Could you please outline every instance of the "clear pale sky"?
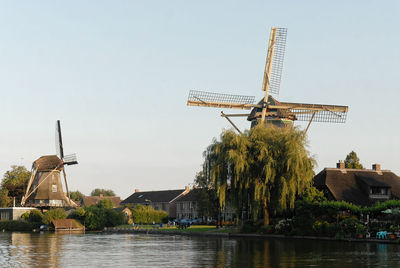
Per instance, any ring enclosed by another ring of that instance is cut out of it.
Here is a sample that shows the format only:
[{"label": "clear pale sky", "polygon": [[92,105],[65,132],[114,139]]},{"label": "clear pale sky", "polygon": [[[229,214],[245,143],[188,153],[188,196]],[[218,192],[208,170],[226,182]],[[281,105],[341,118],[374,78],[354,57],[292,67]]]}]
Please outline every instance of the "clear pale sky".
[{"label": "clear pale sky", "polygon": [[[42,155],[55,154],[55,120],[61,119],[65,153],[77,153],[79,165],[66,167],[70,189],[89,194],[94,187],[112,189],[124,199],[136,188],[143,190],[177,189],[189,184],[201,169],[203,149],[230,124],[220,116],[220,109],[190,107],[186,106],[188,91],[194,89],[226,93],[262,96],[261,88],[269,31],[272,26],[288,27],[287,45],[279,99],[284,101],[346,105],[350,107],[347,124],[313,123],[308,133],[310,151],[318,163],[317,172],[326,167],[332,167],[352,150],[356,151],[363,165],[370,169],[373,163],[380,163],[383,169],[389,169],[400,175],[399,109],[400,89],[399,73],[400,67],[400,5],[397,1],[151,1],[1,1],[0,6],[0,124],[0,175],[15,164],[30,168],[33,161]],[[234,119],[241,129],[249,128],[249,123],[243,119]]]}]

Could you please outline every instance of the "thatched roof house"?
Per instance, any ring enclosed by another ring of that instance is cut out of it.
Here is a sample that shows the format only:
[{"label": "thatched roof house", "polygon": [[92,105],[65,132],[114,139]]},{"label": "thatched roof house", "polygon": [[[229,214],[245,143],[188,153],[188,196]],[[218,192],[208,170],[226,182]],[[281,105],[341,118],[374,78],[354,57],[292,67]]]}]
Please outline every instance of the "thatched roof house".
[{"label": "thatched roof house", "polygon": [[336,168],[326,168],[316,175],[313,180],[314,186],[318,189],[323,191],[325,195],[329,200],[344,201],[358,205],[367,206],[379,201],[384,201],[390,199],[400,199],[400,177],[389,170],[381,170],[380,165],[375,163],[371,169],[346,169],[343,162],[339,162]]}]

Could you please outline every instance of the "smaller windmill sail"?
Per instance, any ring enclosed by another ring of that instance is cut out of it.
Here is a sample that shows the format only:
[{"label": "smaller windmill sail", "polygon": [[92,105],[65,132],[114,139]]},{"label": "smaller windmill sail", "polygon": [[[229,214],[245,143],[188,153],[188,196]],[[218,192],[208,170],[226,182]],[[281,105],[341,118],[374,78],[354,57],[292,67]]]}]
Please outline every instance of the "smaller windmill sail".
[{"label": "smaller windmill sail", "polygon": [[56,142],[56,148],[57,156],[63,161],[65,165],[71,165],[78,164],[76,156],[76,154],[74,154],[64,155],[63,145],[62,138],[61,127],[60,120],[57,120],[56,125],[56,136],[55,134]]},{"label": "smaller windmill sail", "polygon": [[224,94],[208,92],[203,91],[191,90],[189,93],[187,104],[189,106],[199,106],[220,108],[239,109],[245,109],[249,110],[254,107],[258,107],[260,105],[254,105],[255,97],[253,96],[238,95],[228,94]]}]

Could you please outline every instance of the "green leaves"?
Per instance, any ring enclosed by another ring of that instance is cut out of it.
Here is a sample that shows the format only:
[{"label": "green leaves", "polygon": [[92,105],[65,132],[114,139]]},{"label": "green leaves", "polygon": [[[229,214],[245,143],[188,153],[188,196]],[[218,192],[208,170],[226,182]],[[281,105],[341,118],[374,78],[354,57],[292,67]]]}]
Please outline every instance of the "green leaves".
[{"label": "green leaves", "polygon": [[221,208],[225,207],[229,191],[232,203],[238,211],[250,203],[253,216],[257,217],[260,209],[264,208],[264,214],[268,217],[269,213],[275,213],[294,207],[295,198],[311,185],[311,181],[314,175],[313,168],[315,162],[306,149],[306,141],[302,131],[292,127],[278,128],[272,125],[259,125],[242,134],[237,134],[231,130],[224,131],[221,135],[220,140],[214,140],[204,153],[205,161],[203,167],[203,173],[217,194]]},{"label": "green leaves", "polygon": [[363,165],[360,162],[360,160],[357,155],[354,151],[351,151],[346,157],[345,161],[344,159],[345,167],[345,168],[352,169],[364,169]]},{"label": "green leaves", "polygon": [[30,176],[30,172],[23,166],[19,166],[13,165],[10,170],[5,173],[2,180],[0,190],[0,207],[7,207],[12,205],[12,200],[14,196],[18,204],[21,200],[24,194],[24,190],[26,186]]}]

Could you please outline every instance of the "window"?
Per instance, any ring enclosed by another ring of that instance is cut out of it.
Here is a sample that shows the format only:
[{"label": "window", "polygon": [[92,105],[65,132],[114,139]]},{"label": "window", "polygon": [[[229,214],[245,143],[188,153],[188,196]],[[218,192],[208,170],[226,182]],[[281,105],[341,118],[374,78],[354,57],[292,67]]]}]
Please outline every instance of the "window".
[{"label": "window", "polygon": [[370,190],[370,194],[375,195],[386,195],[388,194],[388,190],[387,188],[377,187],[371,187]]},{"label": "window", "polygon": [[57,192],[57,186],[58,185],[54,184],[52,186],[52,192],[55,193]]}]

